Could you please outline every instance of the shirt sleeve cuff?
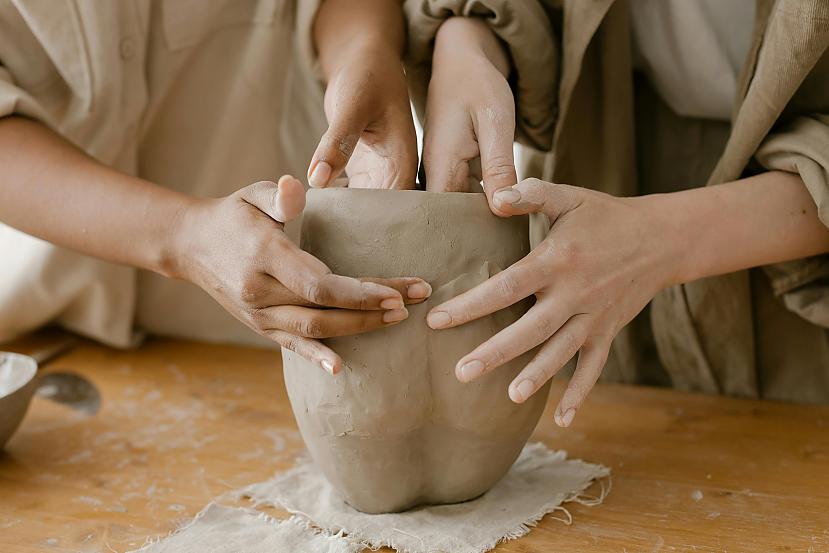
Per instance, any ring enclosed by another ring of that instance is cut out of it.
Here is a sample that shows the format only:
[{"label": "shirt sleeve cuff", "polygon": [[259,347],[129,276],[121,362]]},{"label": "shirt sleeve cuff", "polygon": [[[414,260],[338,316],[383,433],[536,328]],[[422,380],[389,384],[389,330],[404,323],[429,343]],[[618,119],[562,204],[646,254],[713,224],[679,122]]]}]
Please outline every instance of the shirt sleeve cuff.
[{"label": "shirt sleeve cuff", "polygon": [[51,127],[53,127],[46,112],[36,100],[24,90],[15,85],[13,80],[9,72],[4,67],[0,66],[0,118],[15,115],[24,116],[41,122]]},{"label": "shirt sleeve cuff", "polygon": [[[768,136],[757,151],[756,159],[765,169],[785,171],[798,174],[815,202],[821,222],[829,228],[829,115],[820,114],[798,117],[784,127]],[[829,255],[820,255],[814,257],[770,265],[763,268],[770,279],[774,293],[781,297],[787,308],[813,323],[829,328]]]}]

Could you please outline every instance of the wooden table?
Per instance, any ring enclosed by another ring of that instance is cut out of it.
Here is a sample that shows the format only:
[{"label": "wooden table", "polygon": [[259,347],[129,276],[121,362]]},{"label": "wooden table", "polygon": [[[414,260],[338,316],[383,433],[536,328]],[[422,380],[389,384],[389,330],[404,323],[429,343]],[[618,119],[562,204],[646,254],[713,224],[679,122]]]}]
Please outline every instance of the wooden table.
[{"label": "wooden table", "polygon": [[[268,351],[153,339],[136,352],[120,352],[86,343],[47,367],[73,370],[96,382],[104,397],[103,408],[91,418],[36,397],[24,424],[0,456],[0,551],[7,553],[38,551],[124,551],[142,545],[146,537],[166,533],[196,513],[217,494],[268,478],[291,465],[302,445],[287,401],[278,354]],[[571,527],[548,517],[526,537],[498,547],[502,552],[811,551],[829,551],[829,407],[800,406],[699,396],[657,389],[604,385],[596,388],[570,430],[558,429],[552,422],[552,409],[562,390],[559,384],[533,438],[576,457],[612,467],[613,491],[601,507],[569,506],[575,520]]]}]

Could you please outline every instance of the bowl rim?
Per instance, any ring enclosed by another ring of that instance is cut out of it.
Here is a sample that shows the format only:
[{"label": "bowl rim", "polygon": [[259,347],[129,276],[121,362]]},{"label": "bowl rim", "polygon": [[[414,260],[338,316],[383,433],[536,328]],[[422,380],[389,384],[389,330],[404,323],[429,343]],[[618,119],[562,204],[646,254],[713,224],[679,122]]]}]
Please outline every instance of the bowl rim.
[{"label": "bowl rim", "polygon": [[12,352],[0,351],[0,366],[10,361],[13,363],[12,368],[12,372],[18,371],[24,371],[28,372],[23,379],[20,380],[17,386],[5,392],[0,389],[0,400],[7,398],[19,391],[29,384],[35,377],[37,373],[37,362],[31,357],[27,355]]}]

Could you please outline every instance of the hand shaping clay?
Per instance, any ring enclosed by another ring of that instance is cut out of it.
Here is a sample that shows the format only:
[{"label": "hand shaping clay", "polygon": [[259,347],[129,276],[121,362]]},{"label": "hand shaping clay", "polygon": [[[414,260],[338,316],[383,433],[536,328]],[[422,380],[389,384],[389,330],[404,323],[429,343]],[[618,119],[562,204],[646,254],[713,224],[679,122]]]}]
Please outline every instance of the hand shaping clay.
[{"label": "hand shaping clay", "polygon": [[456,503],[478,497],[500,480],[514,462],[542,413],[550,386],[546,386],[521,406],[509,401],[507,386],[535,352],[530,352],[471,383],[459,383],[454,374],[455,363],[466,353],[526,313],[531,299],[454,329],[433,331],[425,324],[427,310],[477,285],[529,253],[528,222],[527,217],[499,218],[491,214],[483,194],[347,189],[310,190],[301,233],[301,247],[323,261],[338,275],[383,277],[418,276],[431,283],[434,293],[425,303],[409,307],[410,318],[398,325],[361,335],[329,339],[324,341],[346,361],[344,371],[331,377],[313,363],[283,348],[285,379],[292,407],[304,440],[318,467],[352,506],[367,513],[395,512],[426,504]]}]

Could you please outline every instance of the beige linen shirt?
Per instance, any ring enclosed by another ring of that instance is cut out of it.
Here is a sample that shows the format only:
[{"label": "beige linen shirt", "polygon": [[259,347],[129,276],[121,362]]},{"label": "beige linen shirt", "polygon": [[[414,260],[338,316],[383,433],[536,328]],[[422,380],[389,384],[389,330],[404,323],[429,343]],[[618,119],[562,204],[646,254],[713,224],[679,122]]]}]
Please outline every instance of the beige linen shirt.
[{"label": "beige linen shirt", "polygon": [[[409,64],[416,104],[423,106],[434,35],[441,22],[452,15],[483,17],[509,48],[515,69],[513,77],[519,140],[546,152],[529,157],[528,175],[628,196],[727,182],[760,171],[774,169],[798,173],[815,200],[821,220],[829,226],[829,2],[822,0],[757,0],[752,46],[741,75],[730,124],[678,117],[632,70],[629,2],[625,0],[405,0],[409,26]],[[646,317],[639,317],[616,338],[605,378],[633,382],[657,380],[658,371],[676,387],[689,390],[809,402],[829,402],[829,256],[816,257],[698,281],[664,290],[651,303]]]},{"label": "beige linen shirt", "polygon": [[[284,173],[302,174],[324,127],[320,89],[307,70],[312,58],[309,30],[319,1],[261,0],[0,0],[0,117],[16,114],[42,121],[101,162],[119,170],[192,195],[219,197],[259,180],[274,180]],[[193,285],[101,261],[52,245],[0,224],[0,340],[52,322],[117,347],[131,344],[136,330],[204,339],[265,343]]]}]

